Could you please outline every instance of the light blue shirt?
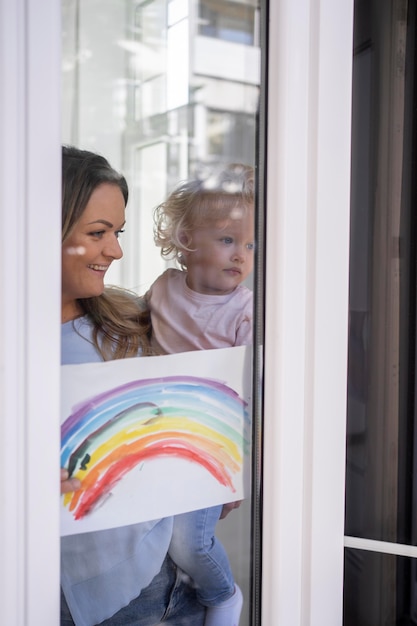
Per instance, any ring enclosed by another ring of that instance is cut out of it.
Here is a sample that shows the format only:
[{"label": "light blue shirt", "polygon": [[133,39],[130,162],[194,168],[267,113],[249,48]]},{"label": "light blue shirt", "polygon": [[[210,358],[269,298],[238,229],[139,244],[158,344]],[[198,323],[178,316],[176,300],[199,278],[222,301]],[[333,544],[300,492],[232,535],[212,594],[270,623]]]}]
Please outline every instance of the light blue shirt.
[{"label": "light blue shirt", "polygon": [[[61,538],[61,585],[76,626],[92,626],[110,617],[139,595],[140,591],[148,585],[160,570],[168,549],[172,533],[173,517],[102,531],[68,536]],[[92,343],[92,327],[86,316],[62,325],[61,365],[81,363],[96,362],[103,360]]]}]

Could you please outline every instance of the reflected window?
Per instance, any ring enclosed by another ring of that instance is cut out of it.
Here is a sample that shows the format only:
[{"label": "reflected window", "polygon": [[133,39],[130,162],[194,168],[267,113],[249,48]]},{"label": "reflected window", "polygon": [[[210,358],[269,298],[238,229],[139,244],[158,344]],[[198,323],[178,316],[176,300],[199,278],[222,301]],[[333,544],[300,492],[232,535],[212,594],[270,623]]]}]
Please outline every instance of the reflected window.
[{"label": "reflected window", "polygon": [[252,162],[253,156],[253,147],[255,139],[255,122],[252,116],[242,113],[233,113],[222,111],[209,110],[207,115],[208,143],[208,152],[211,157],[220,157],[225,160]]},{"label": "reflected window", "polygon": [[249,4],[240,2],[216,0],[200,0],[199,7],[199,34],[204,36],[216,38],[236,43],[247,45],[253,45],[255,40],[255,8]]},{"label": "reflected window", "polygon": [[166,4],[165,0],[155,0],[138,5],[135,10],[134,15],[133,41],[126,41],[126,48],[131,51],[129,58],[130,69],[134,82],[134,117],[136,121],[162,112],[166,106],[166,90],[165,85],[166,63]]}]

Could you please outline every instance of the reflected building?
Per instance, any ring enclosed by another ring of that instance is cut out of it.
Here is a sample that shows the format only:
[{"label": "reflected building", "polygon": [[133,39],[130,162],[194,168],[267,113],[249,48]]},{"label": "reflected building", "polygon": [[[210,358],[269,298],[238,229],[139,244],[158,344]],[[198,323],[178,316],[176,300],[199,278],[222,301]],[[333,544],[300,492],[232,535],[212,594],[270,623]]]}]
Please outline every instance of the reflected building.
[{"label": "reflected building", "polygon": [[[130,263],[122,262],[112,281],[142,291],[165,266],[152,242],[152,210],[178,182],[214,166],[233,161],[254,164],[256,123],[260,81],[259,12],[253,0],[238,1],[198,0],[155,0],[143,2],[107,0],[63,0],[63,141],[100,151],[127,175],[131,193],[128,216],[128,232],[123,245]],[[143,241],[138,246],[138,233],[149,233],[149,245]]]}]

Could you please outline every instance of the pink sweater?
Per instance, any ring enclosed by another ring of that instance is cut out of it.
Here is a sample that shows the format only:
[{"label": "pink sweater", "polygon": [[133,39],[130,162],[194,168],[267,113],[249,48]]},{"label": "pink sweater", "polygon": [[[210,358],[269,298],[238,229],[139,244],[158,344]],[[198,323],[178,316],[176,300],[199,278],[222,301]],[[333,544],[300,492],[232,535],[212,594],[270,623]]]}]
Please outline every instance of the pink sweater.
[{"label": "pink sweater", "polygon": [[252,338],[253,294],[247,287],[240,285],[231,293],[226,295],[207,295],[192,291],[186,284],[186,271],[175,269],[168,269],[155,281],[145,296],[151,311],[153,332],[155,343],[166,354],[188,351],[230,347],[251,344]]}]

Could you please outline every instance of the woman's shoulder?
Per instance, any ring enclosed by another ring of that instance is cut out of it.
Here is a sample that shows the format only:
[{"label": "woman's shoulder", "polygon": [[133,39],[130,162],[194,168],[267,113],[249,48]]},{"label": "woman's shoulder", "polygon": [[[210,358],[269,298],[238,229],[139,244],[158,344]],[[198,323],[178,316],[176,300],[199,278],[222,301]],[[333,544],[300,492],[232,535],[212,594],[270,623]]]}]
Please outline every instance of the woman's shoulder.
[{"label": "woman's shoulder", "polygon": [[83,315],[79,317],[64,323],[61,326],[61,336],[65,336],[72,337],[77,334],[91,336],[92,329],[93,325],[91,320],[89,319],[88,315]]},{"label": "woman's shoulder", "polygon": [[95,362],[99,362],[103,360],[101,356],[95,347],[93,340],[93,325],[88,316],[84,316],[68,322],[61,325],[61,365]]}]

